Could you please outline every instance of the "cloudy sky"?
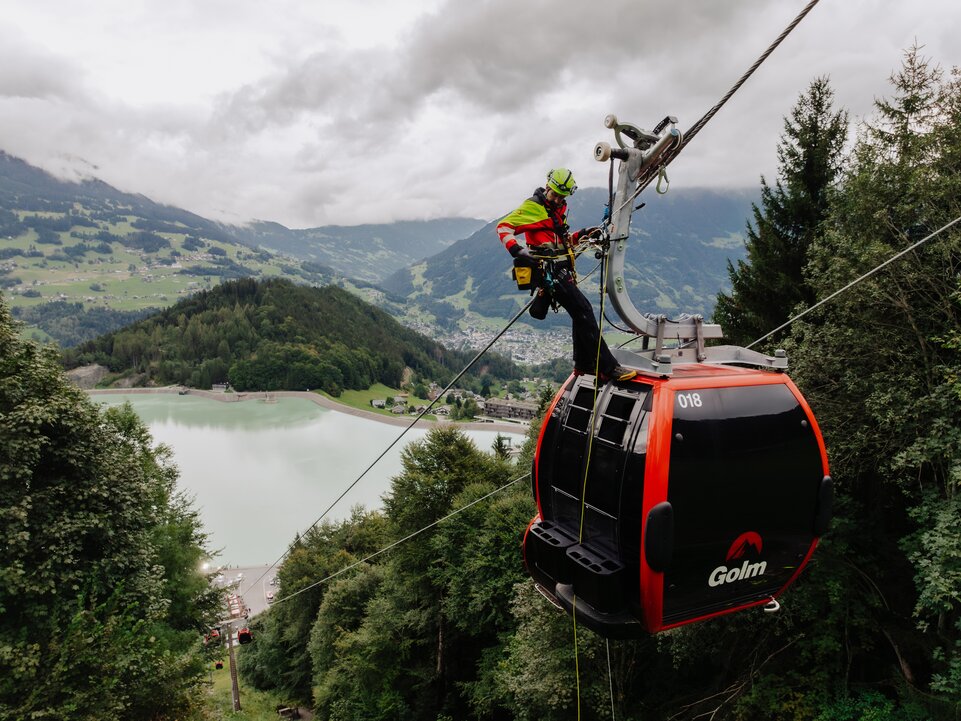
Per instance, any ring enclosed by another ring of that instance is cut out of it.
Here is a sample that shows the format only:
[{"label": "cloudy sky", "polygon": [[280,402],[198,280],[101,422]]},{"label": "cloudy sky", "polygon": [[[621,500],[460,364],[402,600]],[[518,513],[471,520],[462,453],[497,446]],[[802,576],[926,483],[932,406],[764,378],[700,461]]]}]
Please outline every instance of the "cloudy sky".
[{"label": "cloudy sky", "polygon": [[[95,176],[119,188],[224,221],[272,220],[294,228],[454,216],[494,219],[512,209],[556,166],[572,167],[581,186],[606,185],[606,167],[591,158],[595,142],[613,138],[602,122],[606,113],[648,129],[670,113],[685,130],[713,106],[804,6],[807,0],[592,0],[102,0],[0,0],[0,149],[64,177]],[[961,64],[961,4],[954,0],[822,0],[670,168],[672,187],[756,187],[760,176],[775,177],[775,149],[785,116],[814,76],[830,75],[837,103],[857,119],[871,116],[873,100],[889,93],[889,78],[912,43],[944,70]]]}]

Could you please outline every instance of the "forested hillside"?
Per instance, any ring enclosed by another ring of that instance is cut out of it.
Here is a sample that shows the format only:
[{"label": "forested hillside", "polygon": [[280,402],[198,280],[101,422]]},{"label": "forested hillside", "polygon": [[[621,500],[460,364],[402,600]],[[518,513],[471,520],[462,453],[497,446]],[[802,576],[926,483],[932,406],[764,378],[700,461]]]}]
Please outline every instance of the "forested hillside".
[{"label": "forested hillside", "polygon": [[[281,279],[263,281],[240,279],[195,295],[144,320],[64,352],[67,368],[98,362],[122,377],[135,377],[138,384],[181,384],[208,389],[214,383],[229,381],[236,390],[323,390],[335,396],[345,389],[365,389],[377,382],[399,388],[406,367],[420,376],[444,384],[471,359],[464,354],[446,351],[440,344],[400,325],[392,317],[338,287],[303,287]],[[493,354],[472,370],[474,380],[486,372],[504,380],[513,376],[511,363]]]},{"label": "forested hillside", "polygon": [[[793,376],[817,415],[828,446],[836,492],[835,519],[803,575],[785,595],[776,615],[753,610],[709,620],[640,640],[605,642],[550,606],[523,575],[519,543],[534,506],[528,486],[532,444],[514,464],[488,458],[451,430],[438,431],[409,448],[381,513],[358,512],[344,524],[320,526],[300,538],[281,567],[279,603],[258,621],[259,642],[241,655],[245,682],[281,690],[314,705],[321,719],[710,719],[817,721],[957,719],[961,709],[961,298],[961,231],[956,225],[879,270],[769,342],[789,349]],[[747,333],[762,309],[784,320],[795,310],[763,290],[798,271],[816,303],[961,216],[961,84],[910,50],[890,92],[848,147],[827,137],[847,118],[833,108],[830,86],[820,79],[799,99],[780,147],[780,175],[758,205],[746,262],[730,268],[734,284],[725,313]],[[376,553],[398,539],[407,539],[388,553]]]}]

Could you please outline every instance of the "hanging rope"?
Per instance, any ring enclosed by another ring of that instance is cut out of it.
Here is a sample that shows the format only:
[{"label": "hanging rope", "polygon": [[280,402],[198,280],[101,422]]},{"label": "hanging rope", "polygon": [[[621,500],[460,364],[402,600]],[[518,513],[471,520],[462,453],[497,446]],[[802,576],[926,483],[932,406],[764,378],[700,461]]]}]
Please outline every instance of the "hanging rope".
[{"label": "hanging rope", "polygon": [[[601,331],[601,323],[605,316],[604,311],[604,300],[606,293],[606,274],[604,270],[606,254],[601,256],[599,265],[601,269],[600,302],[598,325],[598,341],[595,354],[593,395],[589,437],[582,484],[578,541],[582,544],[586,503],[586,493],[590,464],[590,460],[597,420],[596,411],[600,369],[600,356],[603,338]],[[579,662],[579,654],[577,637],[576,604],[577,598],[575,594],[572,605],[572,616],[574,647],[577,718],[581,717]]]},{"label": "hanging rope", "polygon": [[615,716],[615,706],[614,697],[613,678],[610,651],[609,639],[605,638],[607,661],[609,680],[609,688],[611,704],[611,717],[612,721],[616,721]]},{"label": "hanging rope", "polygon": [[576,615],[576,604],[577,598],[575,594],[573,598],[572,609],[573,635],[574,647],[575,673],[576,709],[576,718],[580,721],[581,717],[581,702],[580,685],[579,662]]},{"label": "hanging rope", "polygon": [[[586,503],[586,492],[592,447],[597,424],[596,409],[599,384],[600,368],[599,364],[601,347],[603,340],[599,319],[598,324],[598,341],[595,354],[593,396],[592,408],[587,451],[582,486],[578,543],[583,541],[584,522]],[[603,318],[604,312],[604,300],[606,288],[606,274],[603,269],[604,257],[602,257],[601,262],[600,313],[600,317]]]}]

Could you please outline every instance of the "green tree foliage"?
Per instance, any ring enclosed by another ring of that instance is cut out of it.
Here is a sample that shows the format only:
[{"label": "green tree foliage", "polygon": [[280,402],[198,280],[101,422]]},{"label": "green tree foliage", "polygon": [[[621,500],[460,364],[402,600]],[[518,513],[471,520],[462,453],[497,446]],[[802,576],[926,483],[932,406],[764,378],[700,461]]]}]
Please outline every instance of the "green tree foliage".
[{"label": "green tree foliage", "polygon": [[[914,688],[936,692],[940,702],[930,702],[929,714],[949,714],[947,707],[961,708],[958,650],[961,597],[961,541],[958,497],[961,419],[954,382],[961,362],[956,339],[961,318],[957,280],[961,267],[961,236],[955,228],[898,260],[837,298],[793,332],[794,375],[819,416],[829,448],[842,509],[831,538],[840,554],[837,560],[856,568],[861,579],[847,579],[859,597],[844,627],[846,663],[835,685],[842,695],[858,680],[885,681],[918,704]],[[961,214],[961,177],[957,160],[961,151],[961,89],[956,80],[947,81],[916,47],[907,51],[901,70],[892,76],[893,97],[877,101],[877,118],[866,124],[853,153],[824,235],[813,244],[806,279],[820,298],[828,295]],[[844,575],[824,580],[836,584]]]},{"label": "green tree foliage", "polygon": [[341,571],[386,545],[389,539],[386,521],[381,513],[354,508],[348,521],[336,524],[326,521],[311,529],[295,541],[277,575],[279,582],[278,601],[268,614],[256,619],[252,627],[257,636],[257,642],[244,648],[240,658],[240,669],[245,681],[261,689],[275,689],[282,695],[303,705],[310,704],[312,669],[308,646],[313,626],[328,586],[317,582]]},{"label": "green tree foliage", "polygon": [[176,718],[194,701],[204,664],[199,641],[218,601],[198,569],[206,541],[196,514],[175,488],[176,472],[165,449],[152,446],[149,434],[129,406],[102,411],[66,382],[54,351],[20,340],[4,303],[0,299],[0,718],[114,719]]},{"label": "green tree foliage", "polygon": [[509,459],[511,447],[510,438],[502,434],[498,433],[493,444],[492,448],[494,455],[498,458],[505,460]]},{"label": "green tree foliage", "polygon": [[731,294],[719,293],[713,318],[722,325],[728,338],[734,343],[747,344],[783,324],[797,304],[807,307],[813,303],[814,291],[802,276],[808,249],[821,232],[821,225],[828,211],[829,196],[841,170],[842,152],[847,132],[847,114],[833,109],[833,93],[827,78],[817,78],[800,98],[784,124],[784,133],[778,146],[778,178],[773,187],[761,178],[761,207],[753,205],[754,224],[747,227],[747,259],[734,265],[728,260],[728,273],[732,287]]},{"label": "green tree foliage", "polygon": [[[325,524],[301,537],[280,570],[282,594],[304,591],[272,607],[253,651],[244,650],[241,667],[247,680],[277,688],[308,702],[312,694],[317,714],[326,719],[465,718],[475,699],[493,709],[503,709],[491,691],[502,633],[513,625],[509,602],[522,575],[517,552],[521,535],[534,510],[526,484],[519,482],[486,499],[517,472],[509,462],[480,450],[456,429],[440,428],[404,449],[401,474],[393,479],[391,491],[384,499],[384,513],[365,514],[356,509],[351,520],[339,526]],[[366,557],[416,533],[416,542],[405,542],[360,564]],[[316,583],[348,567],[347,573]],[[455,509],[466,509],[438,524]]]}]

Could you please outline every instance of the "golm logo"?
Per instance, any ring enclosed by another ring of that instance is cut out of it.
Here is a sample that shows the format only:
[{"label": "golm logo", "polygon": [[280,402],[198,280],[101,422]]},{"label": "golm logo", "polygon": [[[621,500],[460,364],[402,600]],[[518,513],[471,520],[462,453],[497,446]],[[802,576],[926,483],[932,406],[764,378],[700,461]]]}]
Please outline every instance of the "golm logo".
[{"label": "golm logo", "polygon": [[[708,580],[709,586],[716,587],[721,585],[762,575],[766,569],[766,561],[761,561],[754,563],[745,559],[741,565],[729,567],[725,565],[719,566],[712,571]],[[735,561],[743,557],[750,549],[755,553],[760,553],[762,549],[762,540],[759,534],[751,530],[740,535],[731,545],[726,557],[727,562]]]}]

